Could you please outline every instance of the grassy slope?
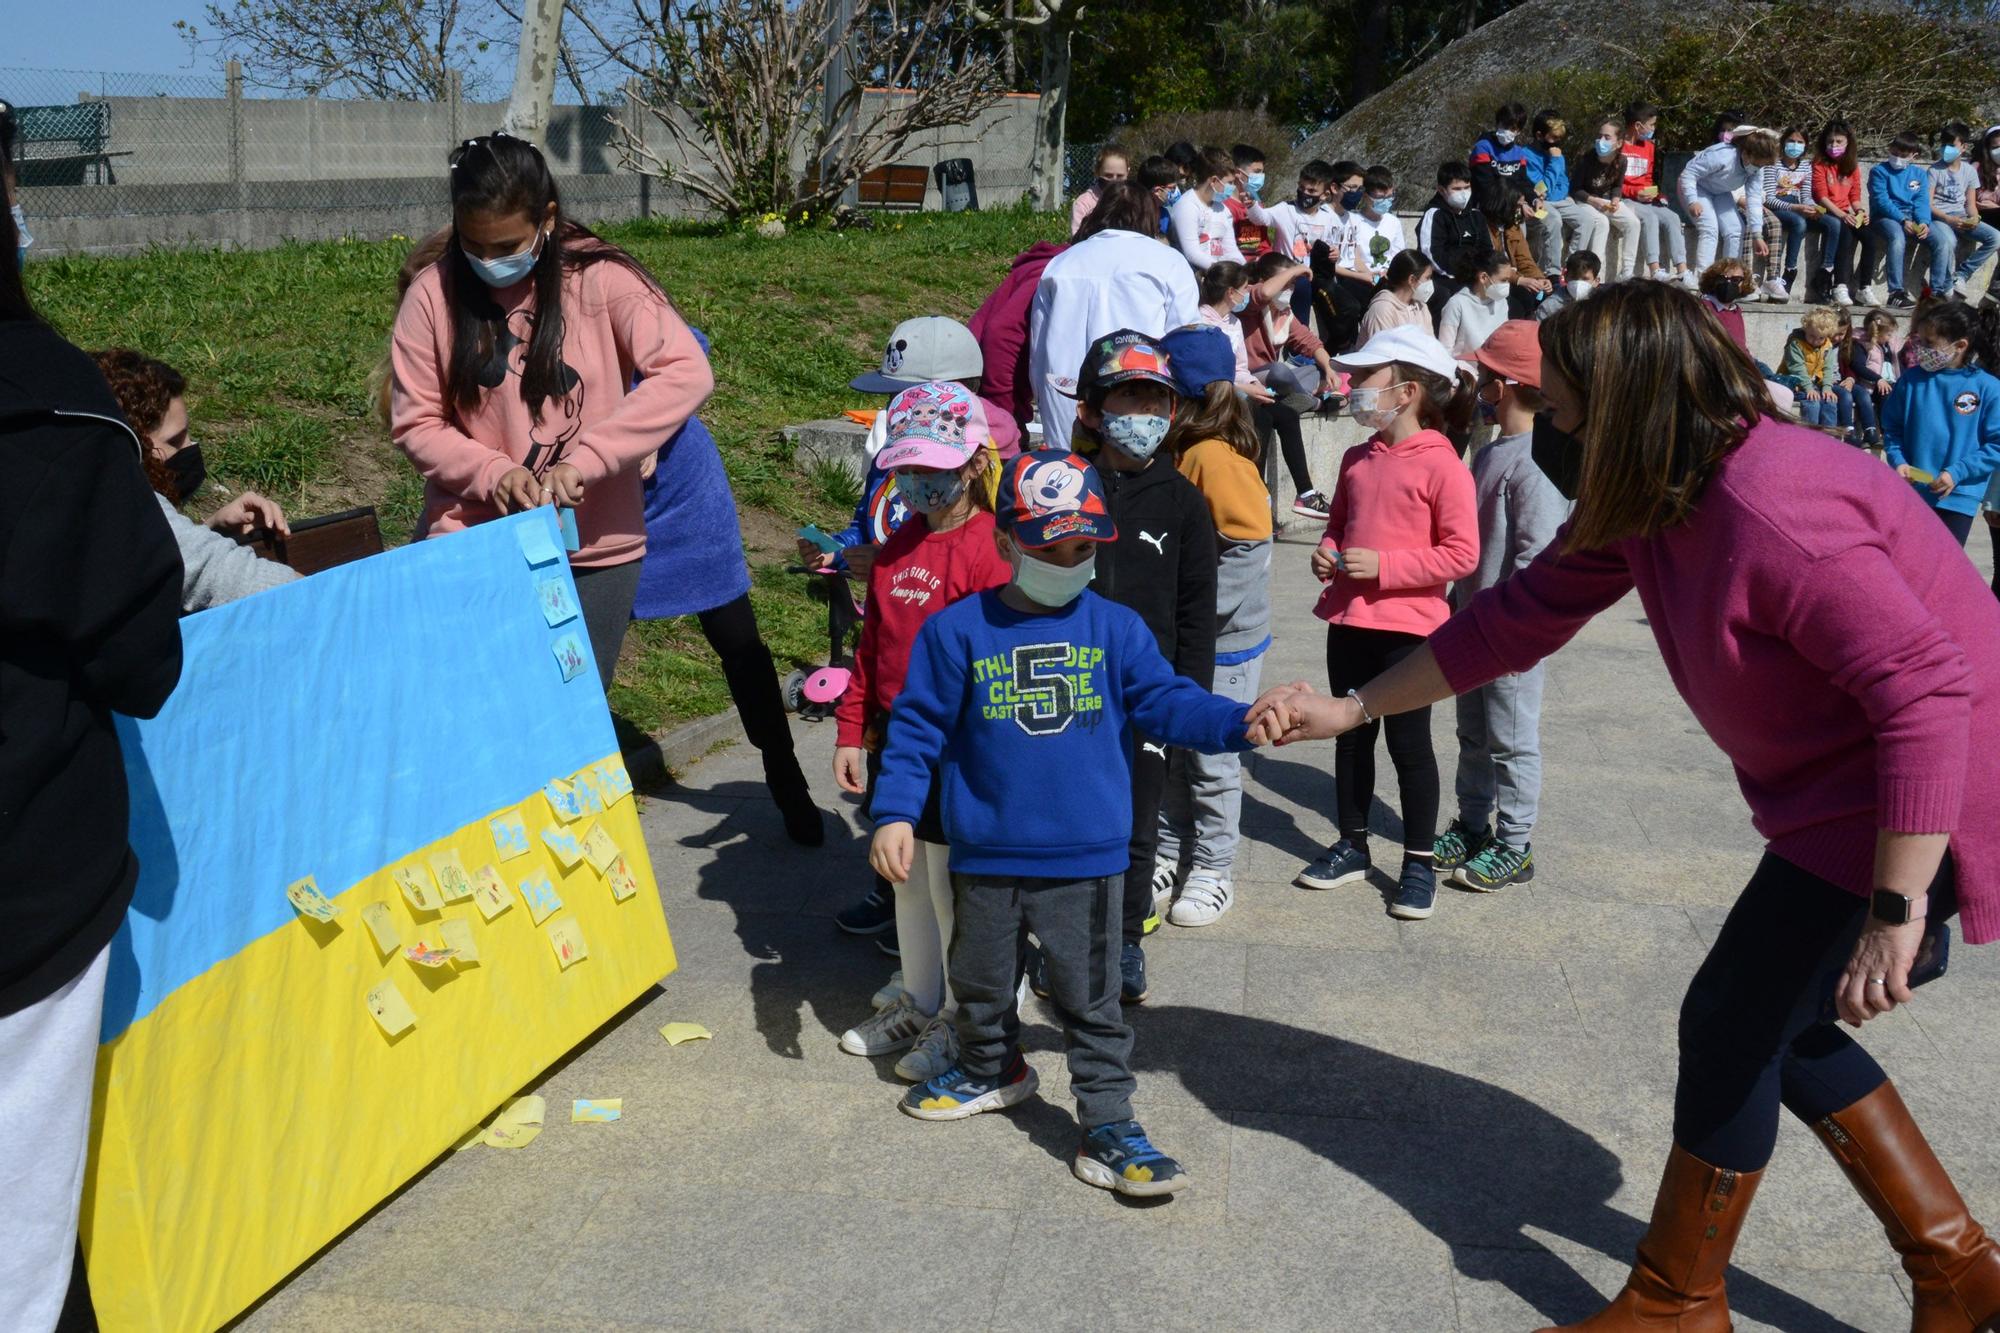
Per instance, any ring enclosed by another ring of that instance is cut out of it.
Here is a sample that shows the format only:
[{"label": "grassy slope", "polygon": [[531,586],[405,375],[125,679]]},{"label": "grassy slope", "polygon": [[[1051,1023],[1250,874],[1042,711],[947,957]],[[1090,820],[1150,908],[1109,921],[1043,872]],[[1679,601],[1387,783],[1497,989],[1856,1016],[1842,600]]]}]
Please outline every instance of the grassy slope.
[{"label": "grassy slope", "polygon": [[[422,490],[369,408],[368,378],[386,344],[395,278],[407,241],[297,244],[255,253],[171,249],[125,259],[59,259],[30,265],[30,290],[46,315],[81,347],[127,344],[173,363],[189,379],[194,428],[215,473],[231,486],[263,489],[300,515],[374,503],[391,543],[407,538]],[[849,391],[846,381],[874,360],[897,320],[922,312],[968,317],[1022,248],[1062,231],[1050,216],[993,213],[883,218],[874,232],[802,232],[778,241],[673,224],[635,223],[606,229],[657,274],[688,318],[711,337],[719,389],[701,416],[720,442],[742,512],[758,613],[781,670],[824,655],[825,612],[804,594],[804,579],[784,573],[793,528],[806,521],[845,525],[837,491],[797,472],[775,438],[779,426],[881,402]],[[727,706],[727,694],[699,628],[689,619],[634,626],[612,697],[616,710],[648,731]]]}]

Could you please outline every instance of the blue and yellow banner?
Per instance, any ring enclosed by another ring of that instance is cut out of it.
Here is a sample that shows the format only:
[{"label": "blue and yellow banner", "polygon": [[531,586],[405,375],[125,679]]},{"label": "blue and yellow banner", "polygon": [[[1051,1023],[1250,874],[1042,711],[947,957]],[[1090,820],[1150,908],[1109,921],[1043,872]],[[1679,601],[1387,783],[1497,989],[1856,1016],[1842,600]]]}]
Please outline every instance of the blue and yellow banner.
[{"label": "blue and yellow banner", "polygon": [[112,949],[82,1225],[94,1300],[106,1330],[211,1329],[228,1321],[445,1150],[510,1096],[675,967],[640,823],[547,508],[366,559],[186,620],[182,684],[157,719],[121,723],[140,876],[132,910]]}]

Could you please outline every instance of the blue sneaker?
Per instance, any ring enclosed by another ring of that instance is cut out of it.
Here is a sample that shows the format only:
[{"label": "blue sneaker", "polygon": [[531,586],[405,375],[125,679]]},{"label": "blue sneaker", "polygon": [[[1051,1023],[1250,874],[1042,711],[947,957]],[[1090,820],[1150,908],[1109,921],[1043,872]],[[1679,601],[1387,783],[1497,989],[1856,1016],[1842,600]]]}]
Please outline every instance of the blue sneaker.
[{"label": "blue sneaker", "polygon": [[1364,844],[1359,845],[1347,838],[1342,838],[1298,874],[1294,882],[1303,888],[1330,889],[1365,879],[1372,867],[1372,862]]},{"label": "blue sneaker", "polygon": [[956,1064],[942,1074],[913,1086],[898,1103],[904,1112],[919,1119],[938,1121],[963,1119],[983,1112],[1008,1108],[1035,1094],[1039,1078],[1017,1049],[1012,1059],[997,1077],[976,1078]]},{"label": "blue sneaker", "polygon": [[1153,1147],[1136,1119],[1102,1125],[1085,1131],[1073,1161],[1073,1174],[1085,1183],[1126,1195],[1149,1196],[1171,1194],[1191,1184],[1191,1179],[1177,1161]]},{"label": "blue sneaker", "polygon": [[1436,874],[1430,862],[1420,859],[1408,859],[1403,864],[1398,889],[1389,906],[1390,916],[1403,920],[1421,920],[1430,917],[1434,911],[1436,892]]},{"label": "blue sneaker", "polygon": [[1142,947],[1135,942],[1122,945],[1120,962],[1121,982],[1121,998],[1124,1003],[1139,1003],[1146,999],[1148,992],[1145,958]]}]

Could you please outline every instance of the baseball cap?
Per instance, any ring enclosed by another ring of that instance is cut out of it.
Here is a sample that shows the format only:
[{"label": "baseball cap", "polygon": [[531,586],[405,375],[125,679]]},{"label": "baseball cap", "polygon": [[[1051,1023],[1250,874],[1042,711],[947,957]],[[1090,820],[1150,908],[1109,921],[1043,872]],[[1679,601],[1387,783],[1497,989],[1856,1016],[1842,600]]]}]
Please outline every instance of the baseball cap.
[{"label": "baseball cap", "polygon": [[894,394],[914,384],[965,379],[983,376],[983,353],[967,326],[957,321],[943,316],[924,316],[903,321],[895,328],[885,348],[880,369],[860,375],[850,382],[850,387],[864,393]]},{"label": "baseball cap", "polygon": [[1087,460],[1068,451],[1047,450],[1023,453],[1007,463],[1001,475],[996,504],[996,523],[1020,547],[1036,550],[1073,537],[1105,542],[1116,538],[1100,476]]},{"label": "baseball cap", "polygon": [[904,389],[892,399],[886,411],[886,441],[874,460],[875,466],[885,473],[907,465],[951,469],[962,467],[991,438],[986,414],[979,398],[956,382],[928,382]]},{"label": "baseball cap", "polygon": [[1131,329],[1120,329],[1091,342],[1073,389],[1057,385],[1063,391],[1085,402],[1098,402],[1112,388],[1121,384],[1139,381],[1153,382],[1174,390],[1175,383],[1169,368],[1169,359],[1156,338]]},{"label": "baseball cap", "polygon": [[1499,378],[1540,390],[1541,353],[1538,322],[1530,320],[1510,320],[1503,323],[1474,354],[1477,363]]},{"label": "baseball cap", "polygon": [[1363,371],[1396,362],[1412,365],[1437,375],[1449,381],[1455,379],[1460,366],[1440,341],[1416,327],[1403,325],[1381,331],[1362,346],[1344,355],[1332,358],[1334,366],[1350,371]]},{"label": "baseball cap", "polygon": [[1183,397],[1202,398],[1210,385],[1218,381],[1234,382],[1236,372],[1234,350],[1228,336],[1219,326],[1195,323],[1172,330],[1160,340],[1160,347],[1167,355],[1175,388]]}]

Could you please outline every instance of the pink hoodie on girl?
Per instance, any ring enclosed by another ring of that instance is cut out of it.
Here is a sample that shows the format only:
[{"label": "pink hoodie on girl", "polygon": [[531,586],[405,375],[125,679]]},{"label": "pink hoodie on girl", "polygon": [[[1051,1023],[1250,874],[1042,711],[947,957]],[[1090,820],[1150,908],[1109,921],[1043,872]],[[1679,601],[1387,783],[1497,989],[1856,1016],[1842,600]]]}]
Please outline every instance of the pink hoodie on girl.
[{"label": "pink hoodie on girl", "polygon": [[1427,636],[1451,616],[1445,594],[1447,583],[1472,573],[1478,565],[1479,533],[1474,481],[1454,445],[1440,432],[1425,429],[1392,446],[1379,435],[1345,452],[1321,548],[1338,550],[1356,547],[1380,552],[1379,579],[1361,581],[1337,570],[1315,607],[1315,615],[1331,623]]}]

